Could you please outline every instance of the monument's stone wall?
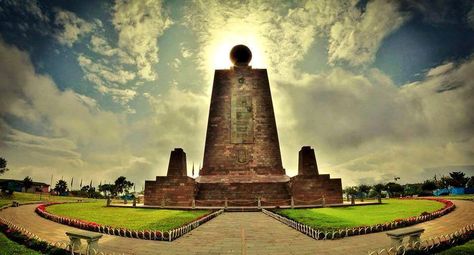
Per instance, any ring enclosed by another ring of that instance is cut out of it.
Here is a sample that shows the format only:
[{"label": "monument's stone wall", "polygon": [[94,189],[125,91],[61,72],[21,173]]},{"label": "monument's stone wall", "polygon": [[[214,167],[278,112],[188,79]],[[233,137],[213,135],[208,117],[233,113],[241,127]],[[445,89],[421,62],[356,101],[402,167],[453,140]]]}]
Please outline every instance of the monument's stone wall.
[{"label": "monument's stone wall", "polygon": [[144,205],[166,205],[191,206],[196,192],[196,184],[194,179],[190,177],[184,176],[157,176],[155,181],[145,181]]},{"label": "monument's stone wall", "polygon": [[204,155],[203,165],[200,175],[253,174],[284,174],[281,158],[277,131],[267,73],[265,69],[254,69],[246,66],[225,70],[216,70],[215,74],[210,108]]},{"label": "monument's stone wall", "polygon": [[330,179],[329,175],[318,175],[310,176],[298,175],[291,178],[290,183],[290,191],[296,205],[308,204],[322,204],[322,197],[325,196],[325,203],[330,204],[334,204],[343,203],[341,179]]},{"label": "monument's stone wall", "polygon": [[[229,206],[257,206],[257,201],[259,197],[263,204],[267,202],[271,203],[275,203],[279,205],[290,204],[290,198],[288,190],[288,182],[246,183],[232,182],[234,183],[198,183],[198,191],[196,199],[199,201],[199,205],[222,205],[223,201],[227,200]],[[210,203],[205,203],[205,201],[210,201]]]}]

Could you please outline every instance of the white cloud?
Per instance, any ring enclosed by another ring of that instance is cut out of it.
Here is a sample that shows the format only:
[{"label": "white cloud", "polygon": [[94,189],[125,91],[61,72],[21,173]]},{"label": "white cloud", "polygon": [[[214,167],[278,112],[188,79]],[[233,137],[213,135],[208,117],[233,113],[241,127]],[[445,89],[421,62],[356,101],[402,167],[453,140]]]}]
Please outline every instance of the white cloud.
[{"label": "white cloud", "polygon": [[[343,61],[355,66],[364,65],[373,61],[380,44],[385,37],[399,27],[408,18],[398,11],[398,3],[394,1],[377,0],[369,2],[364,13],[356,7],[356,1],[313,1],[299,2],[291,6],[283,4],[275,6],[273,1],[268,1],[235,3],[231,2],[219,3],[197,2],[190,6],[186,10],[185,24],[197,33],[200,47],[196,52],[201,70],[208,72],[212,69],[215,58],[226,58],[231,46],[240,43],[248,44],[254,53],[254,57],[262,57],[261,61],[253,60],[251,64],[258,67],[268,67],[274,79],[301,79],[301,73],[295,69],[296,64],[303,60],[310,47],[316,43],[323,43],[322,38],[329,38],[328,55],[328,62],[334,64]],[[217,51],[224,44],[230,45],[226,52]]]},{"label": "white cloud", "polygon": [[59,43],[72,47],[73,44],[80,39],[80,37],[91,32],[96,28],[96,24],[88,22],[80,18],[75,14],[71,12],[61,9],[57,9],[55,13],[55,24],[61,27],[56,33],[55,36]]},{"label": "white cloud", "polygon": [[183,45],[183,43],[181,43],[181,49],[180,49],[182,57],[186,59],[186,58],[190,58],[193,55],[191,50]]},{"label": "white cloud", "polygon": [[[124,175],[141,187],[144,179],[152,179],[157,175],[165,175],[170,151],[176,147],[183,147],[188,155],[188,163],[201,161],[205,132],[205,124],[207,113],[208,99],[206,95],[181,90],[175,85],[167,92],[160,95],[152,95],[148,93],[143,95],[150,105],[150,114],[145,117],[128,121],[125,113],[114,113],[101,110],[95,100],[70,90],[60,91],[50,77],[36,73],[27,54],[0,41],[0,123],[0,148],[3,157],[7,158],[11,170],[3,177],[8,178],[24,178],[27,174],[37,181],[49,182],[50,174],[54,175],[54,183],[61,175],[69,180],[72,176],[77,181],[82,178],[88,182],[91,177],[96,185],[100,180],[112,181],[120,175]],[[106,93],[126,98],[137,97],[136,92],[128,90],[115,90],[105,87]],[[18,120],[23,124],[14,126],[6,121],[7,117]]]},{"label": "white cloud", "polygon": [[172,22],[166,15],[162,7],[162,2],[151,0],[143,1],[139,0],[129,1],[117,0],[114,7],[113,23],[119,34],[118,46],[129,54],[134,60],[137,66],[137,73],[139,77],[145,80],[151,81],[156,79],[157,75],[153,67],[154,64],[158,63],[158,51],[157,38],[170,26]]},{"label": "white cloud", "polygon": [[374,178],[400,175],[405,182],[417,182],[424,168],[448,165],[473,165],[474,141],[472,134],[474,119],[470,111],[474,106],[474,83],[470,77],[474,69],[474,58],[447,72],[433,76],[428,76],[420,82],[398,87],[385,75],[375,68],[364,74],[351,73],[338,67],[322,74],[312,76],[302,83],[274,83],[274,97],[282,151],[286,168],[295,173],[297,157],[293,156],[303,144],[315,146],[322,171],[343,178],[344,185],[357,183],[362,176]]},{"label": "white cloud", "polygon": [[[79,54],[77,59],[79,65],[85,74],[84,78],[92,82],[100,93],[110,95],[114,101],[124,106],[135,97],[136,93],[134,90],[127,88],[127,83],[135,78],[135,73],[121,69],[120,66],[107,65],[100,62],[96,62],[92,59],[82,54]],[[129,108],[128,108],[129,112],[134,112]]]},{"label": "white cloud", "polygon": [[82,54],[78,54],[78,62],[80,66],[85,72],[87,74],[94,74],[104,81],[110,84],[124,84],[131,80],[135,79],[135,73],[124,70],[119,68],[115,68],[114,66],[108,66],[99,62],[97,62],[90,58]]},{"label": "white cloud", "polygon": [[329,63],[333,64],[339,61],[346,61],[350,64],[356,66],[373,62],[377,51],[383,39],[392,32],[401,26],[408,18],[398,11],[399,5],[398,1],[380,0],[368,2],[365,12],[353,7],[347,11],[345,15],[332,26],[330,30],[329,47],[328,51],[329,55]]},{"label": "white cloud", "polygon": [[428,71],[426,75],[427,77],[432,76],[436,76],[444,74],[449,71],[453,69],[454,67],[454,63],[450,62],[433,68]]},{"label": "white cloud", "polygon": [[[0,131],[1,141],[0,146],[3,155],[8,158],[12,170],[10,175],[17,176],[14,170],[18,167],[25,167],[30,166],[29,168],[49,166],[62,172],[71,174],[75,171],[81,170],[78,174],[96,171],[103,162],[91,162],[90,154],[99,153],[103,150],[109,153],[115,153],[118,157],[127,155],[120,152],[120,138],[124,136],[123,120],[121,115],[102,111],[98,109],[93,99],[70,90],[60,91],[50,77],[36,73],[27,54],[0,41],[0,92]],[[22,123],[18,128],[6,123],[6,117],[14,118]],[[34,178],[45,178],[41,172],[36,172]],[[116,159],[105,162],[110,165],[117,164]],[[26,126],[26,130],[19,129]]]},{"label": "white cloud", "polygon": [[181,64],[181,60],[178,58],[173,59],[170,63],[167,64],[171,67],[176,70],[178,70],[180,68]]}]

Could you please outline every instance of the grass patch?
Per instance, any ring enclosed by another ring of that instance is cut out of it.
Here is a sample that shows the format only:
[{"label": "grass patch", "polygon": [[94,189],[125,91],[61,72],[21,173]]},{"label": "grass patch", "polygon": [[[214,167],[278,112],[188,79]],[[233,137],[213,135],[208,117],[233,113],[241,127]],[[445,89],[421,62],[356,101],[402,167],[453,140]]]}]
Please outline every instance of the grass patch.
[{"label": "grass patch", "polygon": [[190,222],[210,212],[207,210],[177,210],[155,209],[131,208],[106,207],[104,200],[99,202],[62,204],[54,205],[47,207],[47,211],[53,214],[93,222],[118,228],[126,228],[132,230],[155,230],[166,231]]},{"label": "grass patch", "polygon": [[374,205],[343,207],[303,209],[281,209],[276,212],[280,214],[304,224],[308,225],[321,230],[332,230],[351,227],[365,226],[379,224],[392,221],[396,219],[401,219],[419,215],[423,212],[430,212],[435,211],[444,207],[443,203],[430,200],[415,200],[385,199],[382,204]]},{"label": "grass patch", "polygon": [[27,248],[24,246],[16,243],[8,239],[4,234],[0,232],[0,254],[19,255],[41,255],[41,253],[35,251]]},{"label": "grass patch", "polygon": [[456,246],[442,252],[438,253],[438,255],[470,255],[474,254],[474,240],[471,240],[462,245]]},{"label": "grass patch", "polygon": [[0,197],[0,206],[11,204],[13,200],[15,200],[21,203],[32,202],[46,201],[49,202],[69,202],[76,201],[80,199],[84,201],[97,201],[97,199],[82,198],[65,196],[55,196],[48,194],[41,194],[18,192],[14,192],[12,196],[10,197]]}]

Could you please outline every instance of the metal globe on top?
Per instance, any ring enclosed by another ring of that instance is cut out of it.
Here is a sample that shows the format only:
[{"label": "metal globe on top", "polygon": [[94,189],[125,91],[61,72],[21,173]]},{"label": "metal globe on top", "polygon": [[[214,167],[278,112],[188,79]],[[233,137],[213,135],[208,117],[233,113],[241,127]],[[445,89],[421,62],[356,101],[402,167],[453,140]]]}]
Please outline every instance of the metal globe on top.
[{"label": "metal globe on top", "polygon": [[230,52],[230,59],[235,66],[248,66],[252,58],[252,54],[250,50],[247,46],[241,44],[239,45],[234,46]]}]

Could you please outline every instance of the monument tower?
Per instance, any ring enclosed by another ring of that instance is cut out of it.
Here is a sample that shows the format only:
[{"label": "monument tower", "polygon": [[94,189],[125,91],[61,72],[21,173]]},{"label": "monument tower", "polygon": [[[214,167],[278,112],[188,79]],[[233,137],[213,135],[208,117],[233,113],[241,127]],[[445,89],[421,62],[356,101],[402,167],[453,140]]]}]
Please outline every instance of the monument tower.
[{"label": "monument tower", "polygon": [[251,51],[245,45],[236,45],[229,54],[234,66],[229,69],[215,71],[210,107],[204,154],[203,166],[197,179],[198,187],[197,199],[227,200],[254,200],[257,196],[265,199],[282,200],[289,199],[289,194],[287,190],[288,177],[283,168],[269,82],[266,69],[253,69],[249,64],[252,57]]},{"label": "monument tower", "polygon": [[205,144],[203,164],[196,179],[186,176],[186,155],[182,149],[176,149],[171,153],[167,177],[157,177],[156,181],[145,181],[145,204],[152,205],[165,204],[176,205],[190,205],[192,200],[202,205],[222,206],[229,203],[236,206],[254,205],[257,200],[266,205],[289,205],[292,197],[302,204],[312,204],[325,197],[327,203],[342,203],[341,179],[330,179],[328,175],[319,175],[314,150],[307,146],[303,147],[299,154],[299,164],[298,175],[291,178],[287,176],[283,167],[269,81],[266,69],[253,69],[249,64],[252,58],[251,50],[243,45],[236,45],[229,54],[233,65],[230,69],[215,70]]}]

